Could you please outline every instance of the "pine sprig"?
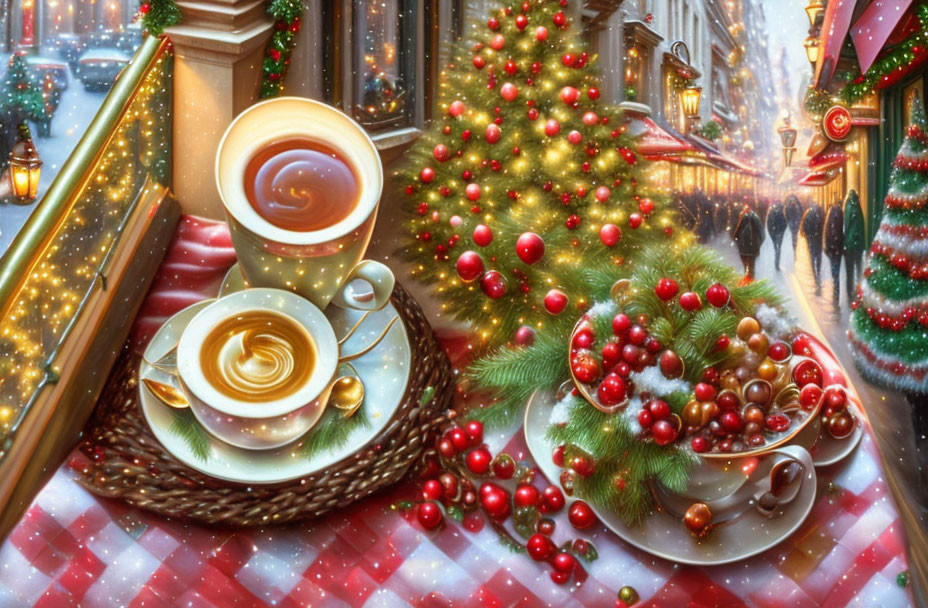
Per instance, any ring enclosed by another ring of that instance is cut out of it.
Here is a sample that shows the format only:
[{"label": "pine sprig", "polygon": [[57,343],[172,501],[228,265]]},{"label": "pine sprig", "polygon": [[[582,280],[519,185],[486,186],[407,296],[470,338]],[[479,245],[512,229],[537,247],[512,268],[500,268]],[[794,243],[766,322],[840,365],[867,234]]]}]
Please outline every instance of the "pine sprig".
[{"label": "pine sprig", "polygon": [[342,448],[346,445],[354,431],[359,428],[369,428],[371,424],[369,416],[366,411],[366,405],[362,404],[360,408],[349,418],[345,418],[342,412],[332,407],[327,408],[322,417],[316,425],[307,435],[300,448],[300,453],[308,459],[325,450]]},{"label": "pine sprig", "polygon": [[211,438],[207,432],[197,420],[192,412],[188,407],[174,412],[174,416],[168,431],[177,436],[186,443],[191,452],[200,460],[205,462],[209,459]]}]

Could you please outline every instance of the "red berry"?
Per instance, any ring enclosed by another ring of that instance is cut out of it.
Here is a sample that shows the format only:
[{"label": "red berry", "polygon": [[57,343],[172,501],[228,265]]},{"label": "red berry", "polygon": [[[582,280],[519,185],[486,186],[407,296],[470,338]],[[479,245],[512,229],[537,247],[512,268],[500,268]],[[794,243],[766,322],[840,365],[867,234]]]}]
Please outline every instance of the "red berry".
[{"label": "red berry", "polygon": [[449,437],[445,437],[439,442],[438,446],[438,450],[441,455],[446,458],[452,458],[456,455],[457,451],[451,441]]},{"label": "red berry", "polygon": [[709,287],[706,292],[706,299],[709,304],[717,308],[721,308],[727,305],[730,297],[730,293],[727,287],[717,282]]},{"label": "red berry", "polygon": [[422,493],[425,500],[439,500],[443,495],[443,488],[440,482],[436,479],[430,479],[423,484]]},{"label": "red berry", "polygon": [[694,388],[694,395],[697,401],[712,401],[716,396],[716,389],[710,384],[703,382],[699,382]]},{"label": "red berry", "polygon": [[582,477],[589,477],[594,473],[595,469],[592,458],[585,456],[575,456],[571,461],[570,466],[573,471]]},{"label": "red berry", "polygon": [[732,410],[733,411],[724,411],[719,418],[720,423],[723,428],[730,433],[736,433],[741,431],[743,427],[743,421],[741,417],[737,412]]},{"label": "red berry", "polygon": [[840,411],[846,408],[847,402],[847,396],[843,388],[839,386],[830,386],[825,389],[824,393],[825,401],[829,407],[836,411]]},{"label": "red berry", "polygon": [[518,507],[530,507],[538,506],[541,501],[541,494],[537,488],[530,484],[519,484],[516,489],[513,498],[514,503]]},{"label": "red berry", "polygon": [[564,552],[559,552],[554,557],[552,561],[552,565],[557,572],[566,573],[570,573],[574,568],[576,564],[576,560],[571,554]]},{"label": "red berry", "polygon": [[651,433],[656,443],[660,446],[664,446],[675,440],[677,435],[677,429],[667,420],[660,420],[655,422],[651,427]]},{"label": "red berry", "polygon": [[526,544],[526,548],[527,552],[532,559],[536,561],[548,561],[556,550],[556,546],[552,540],[544,534],[536,533],[529,538]]},{"label": "red berry", "polygon": [[663,420],[669,417],[671,413],[670,407],[665,401],[658,399],[654,399],[649,402],[648,407],[649,410],[653,419],[658,420]]},{"label": "red berry", "polygon": [[724,350],[728,348],[730,344],[730,338],[725,334],[721,334],[718,338],[716,342],[716,350],[720,351]]},{"label": "red berry", "polygon": [[685,311],[692,312],[698,310],[702,307],[702,303],[698,294],[689,290],[680,295],[679,301],[680,305]]},{"label": "red berry", "polygon": [[673,298],[677,293],[679,289],[679,286],[676,281],[670,278],[664,277],[659,280],[655,288],[656,295],[662,300],[666,302]]},{"label": "red berry", "polygon": [[799,398],[800,405],[807,410],[811,410],[818,406],[822,402],[823,392],[821,387],[816,384],[807,384],[800,389]]},{"label": "red berry", "polygon": [[515,471],[515,461],[507,454],[503,453],[496,456],[492,463],[492,470],[495,477],[503,480],[510,479],[513,475]]},{"label": "red berry", "polygon": [[443,494],[446,499],[455,500],[457,496],[459,487],[458,478],[453,473],[445,472],[440,475],[438,479],[443,489]]},{"label": "red berry", "polygon": [[591,327],[585,326],[578,330],[574,335],[573,342],[573,347],[581,349],[589,349],[593,344],[595,337]]},{"label": "red berry", "polygon": [[619,313],[613,318],[612,327],[614,334],[618,336],[623,334],[629,329],[631,322],[628,316],[623,313]]},{"label": "red berry", "polygon": [[788,344],[782,341],[777,341],[770,345],[768,351],[768,356],[773,360],[778,362],[786,360],[791,355],[790,349]]},{"label": "red berry", "polygon": [[565,459],[566,445],[563,444],[558,446],[553,450],[552,455],[552,462],[557,466],[563,468],[565,465]]},{"label": "red berry", "polygon": [[449,431],[449,437],[455,449],[461,451],[469,447],[471,442],[463,428],[455,427]]},{"label": "red berry", "polygon": [[560,510],[564,507],[565,501],[564,495],[558,487],[552,485],[545,488],[542,493],[542,502],[545,512],[550,513],[556,512]]},{"label": "red berry", "polygon": [[645,341],[644,346],[648,353],[658,353],[662,348],[661,343],[656,339],[652,337],[648,337]]},{"label": "red berry", "polygon": [[499,21],[496,17],[491,17],[488,21],[487,25],[490,29],[496,31],[499,27]]},{"label": "red berry", "polygon": [[559,11],[553,15],[553,20],[554,24],[558,27],[564,27],[567,23],[567,18],[563,11]]},{"label": "red berry", "polygon": [[705,437],[697,435],[692,438],[691,442],[691,446],[694,452],[700,453],[705,452],[709,449],[709,445],[707,440]]},{"label": "red berry", "polygon": [[790,418],[784,414],[779,413],[769,415],[765,419],[765,427],[772,432],[781,432],[787,430],[791,424]]},{"label": "red berry", "polygon": [[484,475],[489,472],[492,456],[486,447],[480,447],[470,451],[466,457],[466,465],[470,471],[477,475]]},{"label": "red berry", "polygon": [[602,370],[598,361],[589,353],[580,353],[571,362],[571,369],[577,381],[586,384],[592,384],[600,375]]},{"label": "red berry", "polygon": [[604,378],[597,391],[597,396],[601,404],[606,405],[615,405],[625,400],[627,392],[627,387],[623,378],[616,373],[610,373]]},{"label": "red berry", "polygon": [[571,524],[578,529],[584,529],[593,525],[597,519],[590,506],[585,502],[581,500],[575,500],[570,506],[568,513],[568,518]]},{"label": "red berry", "polygon": [[808,384],[813,383],[820,386],[823,385],[823,374],[820,366],[815,361],[809,360],[802,360],[793,370],[793,378],[797,385],[801,388]]},{"label": "red berry", "polygon": [[653,421],[653,417],[648,409],[641,409],[638,414],[637,418],[639,423],[641,427],[646,429],[652,425]]},{"label": "red berry", "polygon": [[567,583],[570,578],[570,572],[562,572],[554,570],[549,573],[549,577],[555,584],[562,585]]},{"label": "red berry", "polygon": [[718,396],[717,403],[722,411],[728,411],[736,409],[740,404],[737,395],[732,392],[723,392]]},{"label": "red berry", "polygon": [[466,423],[464,427],[465,432],[470,442],[470,445],[475,446],[481,444],[483,441],[483,423],[477,420],[471,420]]},{"label": "red berry", "polygon": [[483,509],[492,517],[496,519],[503,519],[509,516],[511,510],[509,493],[499,486],[491,482],[487,482],[481,485],[480,492],[480,499]]},{"label": "red berry", "polygon": [[429,501],[418,504],[417,509],[417,518],[421,526],[426,529],[433,529],[440,525],[443,518],[441,510],[435,502]]},{"label": "red berry", "polygon": [[633,345],[640,346],[644,344],[648,336],[647,330],[642,326],[638,324],[634,324],[629,330],[628,336],[629,340]]}]

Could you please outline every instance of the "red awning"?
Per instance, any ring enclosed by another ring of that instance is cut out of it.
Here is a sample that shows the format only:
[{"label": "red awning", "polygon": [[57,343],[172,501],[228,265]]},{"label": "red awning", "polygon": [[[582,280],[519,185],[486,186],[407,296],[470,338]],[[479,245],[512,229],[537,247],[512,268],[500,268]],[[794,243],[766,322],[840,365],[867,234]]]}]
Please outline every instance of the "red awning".
[{"label": "red awning", "polygon": [[842,165],[848,160],[849,156],[842,146],[831,144],[821,152],[809,159],[808,164],[809,168],[814,171],[820,172],[835,166]]},{"label": "red awning", "polygon": [[871,66],[893,31],[912,3],[912,0],[880,0],[869,5],[854,24],[850,33],[856,50],[861,72],[865,73]]},{"label": "red awning", "polygon": [[826,185],[837,176],[837,172],[819,171],[810,171],[797,181],[799,186],[818,187]]},{"label": "red awning", "polygon": [[831,0],[827,5],[821,30],[819,56],[816,66],[814,81],[816,88],[825,89],[833,76],[837,65],[840,52],[849,29],[856,2],[855,0]]},{"label": "red awning", "polygon": [[639,119],[645,128],[644,136],[637,141],[637,151],[650,160],[670,160],[666,157],[695,151],[695,146],[675,136],[660,126],[647,116],[643,116]]}]

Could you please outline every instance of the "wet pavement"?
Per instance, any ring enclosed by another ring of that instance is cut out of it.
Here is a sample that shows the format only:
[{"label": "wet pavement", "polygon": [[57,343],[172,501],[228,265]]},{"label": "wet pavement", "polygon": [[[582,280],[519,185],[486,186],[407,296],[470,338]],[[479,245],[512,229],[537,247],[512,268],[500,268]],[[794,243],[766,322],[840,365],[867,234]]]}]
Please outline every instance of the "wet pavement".
[{"label": "wet pavement", "polygon": [[[885,463],[889,484],[893,491],[905,524],[910,547],[910,566],[922,582],[920,599],[925,600],[925,584],[928,580],[928,437],[915,435],[910,406],[902,394],[875,386],[862,379],[854,365],[846,333],[850,309],[846,294],[845,269],[842,262],[840,278],[839,300],[833,300],[833,284],[828,258],[823,256],[822,265],[821,289],[817,291],[805,238],[800,237],[795,253],[791,249],[789,232],[784,238],[780,272],[774,269],[774,250],[768,234],[756,264],[755,277],[772,281],[787,299],[786,306],[797,319],[799,326],[823,340],[840,360],[850,380],[859,394]],[[736,267],[741,267],[735,246],[727,235],[721,235],[708,243]]]}]

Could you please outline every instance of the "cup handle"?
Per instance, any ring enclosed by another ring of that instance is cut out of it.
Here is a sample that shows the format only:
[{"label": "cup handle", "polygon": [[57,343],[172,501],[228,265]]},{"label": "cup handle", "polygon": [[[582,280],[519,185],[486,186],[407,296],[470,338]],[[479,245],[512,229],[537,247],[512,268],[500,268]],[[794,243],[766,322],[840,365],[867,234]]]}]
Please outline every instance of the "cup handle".
[{"label": "cup handle", "polygon": [[[814,473],[814,465],[811,455],[804,447],[797,445],[788,445],[772,450],[772,456],[774,460],[769,473],[756,482],[753,489],[753,500],[756,510],[763,515],[770,517],[774,515],[778,507],[788,503],[795,499],[804,483],[811,483]],[[785,480],[785,484],[779,487],[775,486],[777,475],[789,475],[793,478]],[[798,467],[791,471],[786,467]]]},{"label": "cup handle", "polygon": [[[346,277],[343,285],[333,298],[332,303],[340,307],[368,311],[381,309],[389,302],[395,283],[395,279],[391,270],[382,263],[371,260],[363,260],[356,265]],[[356,279],[362,279],[372,287],[372,293],[355,294],[351,283]]]}]

